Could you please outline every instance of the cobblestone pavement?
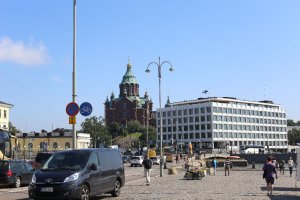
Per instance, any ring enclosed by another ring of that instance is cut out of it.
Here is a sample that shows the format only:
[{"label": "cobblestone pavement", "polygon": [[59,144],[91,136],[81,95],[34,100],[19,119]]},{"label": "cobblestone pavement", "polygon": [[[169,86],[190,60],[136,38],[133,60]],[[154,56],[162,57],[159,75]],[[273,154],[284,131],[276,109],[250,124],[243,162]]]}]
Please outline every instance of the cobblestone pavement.
[{"label": "cobblestone pavement", "polygon": [[[219,170],[215,176],[206,175],[202,180],[184,180],[183,178],[185,171],[178,169],[176,174],[171,175],[167,174],[167,170],[164,170],[163,177],[151,177],[151,186],[146,186],[144,179],[126,183],[122,189],[121,194],[117,199],[162,199],[166,200],[173,199],[178,199],[193,200],[200,199],[211,200],[216,199],[221,200],[226,199],[251,200],[255,199],[264,200],[272,199],[277,200],[300,200],[300,182],[295,182],[295,177],[289,177],[287,172],[284,176],[278,174],[279,178],[275,182],[273,194],[272,196],[267,196],[266,185],[265,181],[262,177],[262,171],[257,169],[255,170],[237,170],[231,171],[230,176],[224,176],[224,171]],[[107,196],[102,198],[111,198]]]}]

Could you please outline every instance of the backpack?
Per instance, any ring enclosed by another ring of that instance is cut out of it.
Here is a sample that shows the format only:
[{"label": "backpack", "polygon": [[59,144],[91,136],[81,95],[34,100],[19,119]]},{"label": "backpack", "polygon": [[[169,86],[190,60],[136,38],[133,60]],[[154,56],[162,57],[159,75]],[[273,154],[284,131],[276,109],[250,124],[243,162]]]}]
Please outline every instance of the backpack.
[{"label": "backpack", "polygon": [[151,169],[152,167],[152,161],[150,159],[146,159],[145,161],[144,159],[144,167],[147,169]]}]

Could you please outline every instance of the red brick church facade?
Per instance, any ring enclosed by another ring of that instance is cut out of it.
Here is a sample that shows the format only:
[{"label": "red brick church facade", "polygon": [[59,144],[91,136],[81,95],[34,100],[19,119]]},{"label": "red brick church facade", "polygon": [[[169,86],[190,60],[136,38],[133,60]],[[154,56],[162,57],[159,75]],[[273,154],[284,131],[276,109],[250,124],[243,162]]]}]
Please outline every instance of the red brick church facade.
[{"label": "red brick church facade", "polygon": [[119,97],[115,97],[114,93],[111,94],[110,99],[107,98],[105,102],[105,115],[106,127],[113,122],[117,122],[121,126],[125,126],[129,121],[133,121],[137,120],[142,124],[140,125],[146,126],[148,119],[150,125],[154,126],[155,120],[153,119],[154,113],[152,112],[152,108],[153,104],[146,91],[143,97],[140,96],[139,91],[139,85],[131,69],[133,67],[128,62],[126,72],[119,86]]}]

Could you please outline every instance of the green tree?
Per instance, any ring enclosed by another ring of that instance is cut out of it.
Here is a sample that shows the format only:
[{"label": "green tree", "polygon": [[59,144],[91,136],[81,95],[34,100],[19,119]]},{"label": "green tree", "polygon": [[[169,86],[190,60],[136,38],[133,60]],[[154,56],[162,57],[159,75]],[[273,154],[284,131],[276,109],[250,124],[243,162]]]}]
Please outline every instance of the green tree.
[{"label": "green tree", "polygon": [[12,135],[16,135],[16,133],[21,133],[21,131],[16,128],[10,121],[9,124],[9,131]]},{"label": "green tree", "polygon": [[127,123],[127,128],[126,128],[129,133],[133,133],[138,132],[140,131],[142,127],[139,121],[135,120],[136,121],[131,121]]},{"label": "green tree", "polygon": [[296,143],[300,143],[300,130],[299,130],[295,128],[292,128],[294,129],[288,131],[288,144],[291,145],[295,145]]},{"label": "green tree", "polygon": [[[151,126],[149,126],[148,129],[148,141],[152,141],[155,145],[156,141],[156,131],[155,127]],[[142,134],[139,138],[139,139],[143,145],[147,146],[146,142],[147,138],[147,128],[145,125],[142,129]]]},{"label": "green tree", "polygon": [[120,126],[117,122],[113,122],[109,124],[108,131],[112,137],[113,138],[117,137],[120,133],[121,132],[120,127]]},{"label": "green tree", "polygon": [[294,121],[290,119],[287,119],[287,126],[295,126],[296,125]]},{"label": "green tree", "polygon": [[87,118],[86,118],[84,122],[83,121],[81,125],[82,129],[81,132],[88,133],[90,133],[90,135],[92,139],[92,145],[94,148],[96,143],[100,143],[109,145],[110,143],[111,138],[109,134],[108,133],[107,129],[104,125],[104,119],[101,117],[91,116],[93,117]]}]

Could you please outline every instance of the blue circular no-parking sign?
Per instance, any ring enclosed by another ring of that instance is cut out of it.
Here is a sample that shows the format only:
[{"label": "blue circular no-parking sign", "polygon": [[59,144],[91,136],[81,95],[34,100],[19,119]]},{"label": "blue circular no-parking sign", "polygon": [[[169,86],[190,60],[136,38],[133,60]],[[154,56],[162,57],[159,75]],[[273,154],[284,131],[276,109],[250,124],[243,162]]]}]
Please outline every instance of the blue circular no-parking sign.
[{"label": "blue circular no-parking sign", "polygon": [[86,102],[85,102],[81,104],[80,107],[80,112],[82,116],[89,116],[92,112],[92,105],[90,103]]},{"label": "blue circular no-parking sign", "polygon": [[79,111],[79,107],[77,103],[73,102],[69,103],[66,107],[66,111],[69,116],[73,117],[77,115]]}]

